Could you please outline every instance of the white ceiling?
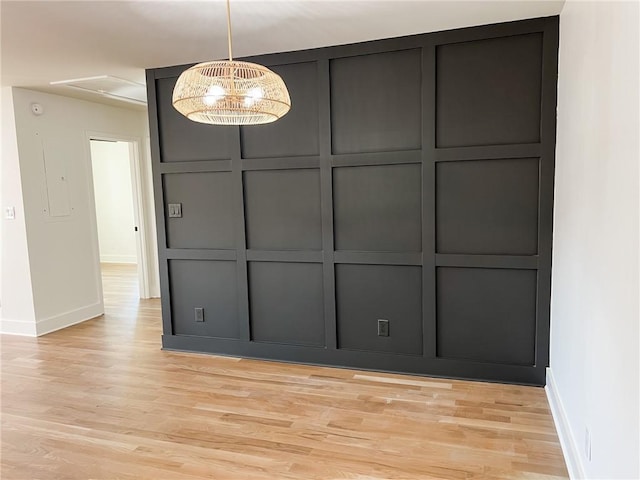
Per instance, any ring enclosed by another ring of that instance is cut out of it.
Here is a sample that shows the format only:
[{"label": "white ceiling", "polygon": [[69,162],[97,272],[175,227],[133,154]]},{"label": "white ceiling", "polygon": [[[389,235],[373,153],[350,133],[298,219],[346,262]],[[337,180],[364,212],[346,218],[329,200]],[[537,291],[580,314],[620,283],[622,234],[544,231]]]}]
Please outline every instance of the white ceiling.
[{"label": "white ceiling", "polygon": [[[0,4],[1,82],[3,86],[19,86],[77,96],[68,86],[49,86],[49,82],[74,78],[109,75],[144,83],[144,68],[190,63],[227,57],[225,0],[125,1],[12,1],[2,0]],[[528,18],[559,14],[565,0],[502,1],[352,0],[231,0],[234,57],[304,49]]]}]

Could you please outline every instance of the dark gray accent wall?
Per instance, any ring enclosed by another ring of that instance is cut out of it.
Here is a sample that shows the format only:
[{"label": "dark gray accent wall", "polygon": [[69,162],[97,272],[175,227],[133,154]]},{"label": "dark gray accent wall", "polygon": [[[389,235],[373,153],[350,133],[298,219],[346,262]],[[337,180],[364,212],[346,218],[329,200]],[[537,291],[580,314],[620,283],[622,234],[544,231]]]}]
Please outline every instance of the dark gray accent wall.
[{"label": "dark gray accent wall", "polygon": [[383,252],[421,252],[421,166],[417,164],[397,164],[333,168],[333,205],[335,250]]},{"label": "dark gray accent wall", "polygon": [[[338,345],[340,349],[360,350],[422,356],[422,293],[421,268],[417,266],[357,264],[341,264],[336,266],[336,295],[338,323]],[[377,336],[377,328],[370,328],[374,319],[389,320],[389,336]]]},{"label": "dark gray accent wall", "polygon": [[320,175],[318,169],[289,169],[285,170],[270,170],[244,171],[245,210],[247,247],[253,250],[322,250],[322,234],[320,199]]},{"label": "dark gray accent wall", "polygon": [[[269,66],[284,78],[293,101],[290,113],[274,124],[250,127],[216,127],[189,122],[170,106],[175,79],[188,65],[147,70],[147,78],[162,292],[164,348],[430,375],[544,385],[548,349],[558,32],[557,16],[349,45],[255,57],[249,60]],[[182,217],[168,217],[168,204],[181,204]],[[389,328],[388,336],[378,335],[378,321]],[[196,321],[195,308],[204,308],[204,322]]]},{"label": "dark gray accent wall", "polygon": [[421,89],[422,69],[420,48],[395,51],[333,58],[329,60],[330,73],[332,153],[337,154],[373,152],[388,152],[421,148]]}]

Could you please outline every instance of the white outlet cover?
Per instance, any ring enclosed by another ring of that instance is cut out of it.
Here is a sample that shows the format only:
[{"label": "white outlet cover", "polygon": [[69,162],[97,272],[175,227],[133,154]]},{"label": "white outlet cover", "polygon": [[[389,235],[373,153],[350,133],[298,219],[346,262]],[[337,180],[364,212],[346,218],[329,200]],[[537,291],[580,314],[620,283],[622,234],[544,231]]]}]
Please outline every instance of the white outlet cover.
[{"label": "white outlet cover", "polygon": [[6,207],[5,210],[5,219],[10,220],[14,220],[15,218],[15,207]]}]

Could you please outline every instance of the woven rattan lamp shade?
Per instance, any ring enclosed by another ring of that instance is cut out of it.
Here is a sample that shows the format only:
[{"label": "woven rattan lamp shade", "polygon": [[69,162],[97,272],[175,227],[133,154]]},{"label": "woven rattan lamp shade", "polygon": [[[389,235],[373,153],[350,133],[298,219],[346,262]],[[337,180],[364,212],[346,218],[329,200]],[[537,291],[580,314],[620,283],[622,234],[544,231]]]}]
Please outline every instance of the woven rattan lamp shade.
[{"label": "woven rattan lamp shade", "polygon": [[233,60],[232,51],[230,0],[226,0],[229,60],[205,62],[192,66],[180,75],[173,90],[172,103],[176,110],[191,120],[196,122],[219,125],[254,125],[270,123],[280,118],[289,111],[291,103],[288,91],[281,77],[266,67],[253,63]]},{"label": "woven rattan lamp shade", "polygon": [[178,79],[174,88],[172,102],[175,109],[191,120],[203,123],[221,125],[252,125],[269,123],[279,119],[289,111],[291,103],[287,89],[281,77],[264,66],[248,62],[230,61],[214,61],[197,64],[183,72]]}]

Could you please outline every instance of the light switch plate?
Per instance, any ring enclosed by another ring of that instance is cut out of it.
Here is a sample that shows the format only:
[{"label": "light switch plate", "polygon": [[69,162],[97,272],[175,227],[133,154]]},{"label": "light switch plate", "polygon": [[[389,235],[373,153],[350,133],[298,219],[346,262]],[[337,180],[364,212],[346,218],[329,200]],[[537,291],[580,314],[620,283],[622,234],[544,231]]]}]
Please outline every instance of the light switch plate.
[{"label": "light switch plate", "polygon": [[168,204],[168,214],[169,218],[181,218],[182,216],[181,203],[176,203],[174,204]]}]

